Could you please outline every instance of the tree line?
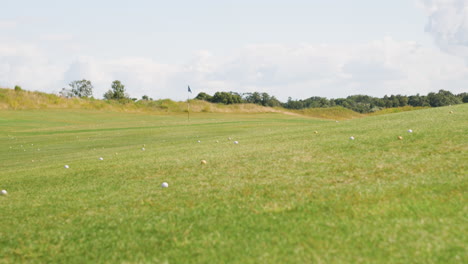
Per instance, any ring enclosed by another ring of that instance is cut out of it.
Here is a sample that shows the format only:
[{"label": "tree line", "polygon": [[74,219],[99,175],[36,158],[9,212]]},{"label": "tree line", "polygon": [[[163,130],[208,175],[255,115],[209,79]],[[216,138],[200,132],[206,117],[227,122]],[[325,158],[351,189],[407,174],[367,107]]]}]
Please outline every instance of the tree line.
[{"label": "tree line", "polygon": [[[264,92],[243,93],[229,92],[216,92],[213,96],[201,91],[194,99],[207,101],[212,103],[231,104],[251,103],[271,107],[282,107],[289,109],[322,108],[340,106],[347,108],[360,113],[367,113],[376,111],[387,108],[410,106],[419,107],[435,107],[459,104],[468,102],[468,93],[453,94],[449,91],[444,90],[440,90],[436,93],[432,92],[426,95],[422,95],[418,94],[409,96],[403,95],[395,95],[385,96],[381,98],[364,95],[354,95],[343,98],[331,99],[316,96],[305,99],[299,99],[293,100],[290,96],[286,102],[281,102],[276,97]],[[80,80],[72,81],[67,88],[63,88],[59,93],[62,97],[78,97],[85,98],[93,96],[93,86],[90,80]],[[118,80],[112,81],[111,88],[102,96],[107,100],[116,100],[125,102],[139,100],[136,98],[131,98],[125,89],[125,85]],[[152,101],[153,99],[144,94],[140,100]]]},{"label": "tree line", "polygon": [[[89,80],[84,79],[82,80],[76,80],[71,82],[67,88],[62,88],[58,95],[68,98],[76,97],[85,98],[93,97],[93,91],[94,87]],[[131,98],[125,90],[125,86],[118,80],[112,81],[111,88],[102,96],[107,100],[130,100]]]},{"label": "tree line", "polygon": [[436,93],[432,92],[426,95],[422,95],[418,94],[409,96],[403,95],[395,95],[385,96],[381,98],[373,97],[365,95],[354,95],[343,98],[331,99],[316,96],[304,99],[293,100],[290,96],[287,102],[280,102],[277,98],[266,93],[261,93],[257,92],[240,94],[235,92],[217,92],[212,96],[203,92],[198,94],[194,99],[202,100],[214,103],[230,104],[243,103],[251,103],[264,106],[275,107],[279,106],[289,109],[322,108],[340,106],[347,108],[360,113],[367,113],[376,111],[387,108],[410,106],[435,107],[465,103],[468,103],[468,93],[461,93],[456,95],[447,90],[440,90]]}]

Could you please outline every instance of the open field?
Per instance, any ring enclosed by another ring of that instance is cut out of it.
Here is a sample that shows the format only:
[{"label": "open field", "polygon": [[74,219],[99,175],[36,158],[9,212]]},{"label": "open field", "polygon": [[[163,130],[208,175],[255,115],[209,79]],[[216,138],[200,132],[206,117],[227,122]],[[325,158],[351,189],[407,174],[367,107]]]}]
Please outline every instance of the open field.
[{"label": "open field", "polygon": [[[468,159],[468,104],[375,116],[337,122],[277,113],[237,114],[207,113],[193,114],[189,123],[186,114],[167,114],[129,113],[74,109],[0,110],[0,189],[8,190],[8,195],[0,196],[0,263],[345,263],[468,263],[468,225],[467,219]],[[160,188],[161,182],[169,182],[169,188]]]}]

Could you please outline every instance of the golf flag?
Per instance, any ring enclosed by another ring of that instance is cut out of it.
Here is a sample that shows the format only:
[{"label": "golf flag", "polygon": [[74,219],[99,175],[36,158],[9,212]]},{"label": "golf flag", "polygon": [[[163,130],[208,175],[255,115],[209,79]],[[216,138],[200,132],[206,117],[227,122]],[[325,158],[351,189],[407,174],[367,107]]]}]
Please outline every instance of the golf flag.
[{"label": "golf flag", "polygon": [[[190,121],[190,102],[189,98],[190,100],[190,95],[187,95],[187,107],[188,121]],[[192,93],[190,86],[188,84],[188,92],[191,93]]]}]

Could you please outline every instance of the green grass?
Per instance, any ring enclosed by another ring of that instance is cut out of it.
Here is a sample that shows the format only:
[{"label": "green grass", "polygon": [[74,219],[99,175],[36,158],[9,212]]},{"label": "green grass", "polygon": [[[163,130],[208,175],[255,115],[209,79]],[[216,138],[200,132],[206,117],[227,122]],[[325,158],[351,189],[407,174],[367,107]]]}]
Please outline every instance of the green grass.
[{"label": "green grass", "polygon": [[[10,193],[0,197],[0,263],[336,263],[467,263],[468,228],[467,220],[468,104],[368,117],[338,122],[274,113],[246,114],[194,113],[188,123],[186,114],[153,114],[110,112],[91,110],[0,110],[0,187]],[[159,186],[164,181],[170,184],[165,190]],[[203,158],[208,165],[199,164]]]}]

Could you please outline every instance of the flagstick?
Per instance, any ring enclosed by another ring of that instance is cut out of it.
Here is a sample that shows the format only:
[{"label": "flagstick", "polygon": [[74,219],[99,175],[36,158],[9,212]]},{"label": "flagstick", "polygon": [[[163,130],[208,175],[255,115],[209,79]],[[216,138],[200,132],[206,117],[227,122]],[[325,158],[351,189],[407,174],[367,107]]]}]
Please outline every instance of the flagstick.
[{"label": "flagstick", "polygon": [[188,123],[190,120],[190,104],[189,99],[190,101],[190,94],[188,93],[192,93],[192,92],[189,85],[188,84],[188,89],[187,93],[188,91],[187,100],[187,107],[188,119]]},{"label": "flagstick", "polygon": [[190,109],[189,98],[189,94],[188,96],[187,103],[188,117],[188,123],[190,120]]}]

